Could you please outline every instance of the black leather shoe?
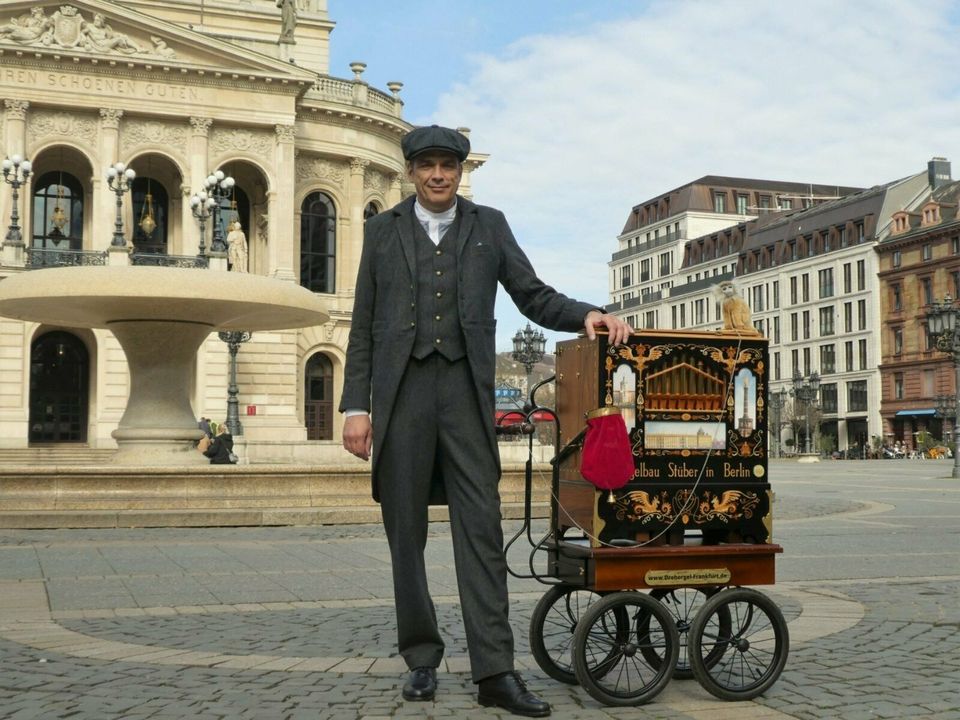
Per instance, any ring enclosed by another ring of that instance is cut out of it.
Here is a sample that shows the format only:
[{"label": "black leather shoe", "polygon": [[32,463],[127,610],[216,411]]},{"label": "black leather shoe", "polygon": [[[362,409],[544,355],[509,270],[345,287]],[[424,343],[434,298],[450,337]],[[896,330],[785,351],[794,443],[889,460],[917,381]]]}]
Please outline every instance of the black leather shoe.
[{"label": "black leather shoe", "polygon": [[479,681],[478,698],[480,705],[488,707],[499,707],[507,710],[514,714],[530,717],[545,717],[550,715],[551,711],[549,704],[541,700],[528,690],[517,672],[509,672]]},{"label": "black leather shoe", "polygon": [[404,699],[410,701],[428,701],[433,700],[435,695],[437,686],[436,669],[431,667],[420,667],[412,669],[403,687],[402,694]]}]

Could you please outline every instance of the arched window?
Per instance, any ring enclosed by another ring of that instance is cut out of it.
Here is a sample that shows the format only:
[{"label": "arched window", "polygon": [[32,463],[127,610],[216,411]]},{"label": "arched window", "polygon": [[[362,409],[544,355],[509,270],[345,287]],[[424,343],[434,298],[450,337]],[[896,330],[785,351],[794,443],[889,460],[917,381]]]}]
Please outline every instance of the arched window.
[{"label": "arched window", "polygon": [[363,216],[364,222],[372,217],[373,217],[381,212],[380,208],[376,203],[371,201],[365,207]]},{"label": "arched window", "polygon": [[311,194],[304,200],[301,209],[300,285],[312,291],[319,293],[335,293],[336,245],[336,212],[332,200],[324,193],[316,192]]},{"label": "arched window", "polygon": [[82,250],[83,218],[83,190],[78,178],[65,172],[53,171],[45,174],[36,181],[33,196],[33,218],[32,247],[41,249],[74,250]]},{"label": "arched window", "polygon": [[324,353],[316,353],[308,360],[305,370],[305,422],[309,440],[333,440],[333,367],[329,358]]},{"label": "arched window", "polygon": [[167,243],[168,195],[163,185],[157,180],[147,177],[137,177],[133,182],[132,188],[133,216],[133,237],[134,251],[140,253],[167,253]]},{"label": "arched window", "polygon": [[224,199],[220,219],[224,239],[228,235],[230,223],[236,220],[240,221],[242,228],[249,238],[251,234],[251,224],[250,203],[246,192],[236,184],[232,191],[232,197]]},{"label": "arched window", "polygon": [[89,356],[85,345],[77,336],[64,331],[55,331],[44,334],[34,341],[31,348],[30,369],[30,388],[29,443],[85,442],[87,438],[89,365]]}]

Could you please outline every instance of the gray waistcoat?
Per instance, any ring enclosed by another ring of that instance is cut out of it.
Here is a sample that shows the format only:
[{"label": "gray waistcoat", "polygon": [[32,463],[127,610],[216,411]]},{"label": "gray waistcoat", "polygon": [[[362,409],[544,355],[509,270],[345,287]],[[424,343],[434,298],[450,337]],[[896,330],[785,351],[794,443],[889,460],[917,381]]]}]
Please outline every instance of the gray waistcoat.
[{"label": "gray waistcoat", "polygon": [[435,245],[414,215],[410,214],[413,220],[417,251],[418,290],[417,303],[417,330],[412,356],[420,360],[437,351],[452,362],[465,356],[465,345],[458,315],[457,295],[458,291],[456,254],[456,241],[461,223],[459,214],[444,234],[439,245]]}]

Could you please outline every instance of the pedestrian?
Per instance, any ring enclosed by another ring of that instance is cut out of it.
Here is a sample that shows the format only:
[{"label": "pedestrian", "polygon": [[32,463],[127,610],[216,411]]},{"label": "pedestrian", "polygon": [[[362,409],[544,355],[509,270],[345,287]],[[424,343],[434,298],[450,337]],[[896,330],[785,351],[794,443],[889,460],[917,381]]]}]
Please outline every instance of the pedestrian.
[{"label": "pedestrian", "polygon": [[233,438],[226,423],[225,422],[217,424],[212,423],[211,426],[215,433],[213,440],[209,447],[204,451],[204,455],[209,458],[211,464],[232,464],[236,462],[236,457],[233,453]]},{"label": "pedestrian", "polygon": [[550,706],[528,690],[514,668],[514,641],[508,618],[508,600],[498,484],[501,471],[494,428],[495,323],[494,306],[499,281],[525,316],[549,329],[572,332],[583,328],[590,338],[604,325],[613,344],[625,342],[631,331],[629,325],[589,304],[576,302],[539,280],[500,211],[475,204],[457,195],[470,142],[456,130],[431,125],[413,130],[401,140],[407,175],[417,194],[367,221],[356,287],[340,410],[346,414],[343,447],[365,461],[373,454],[372,491],[381,508],[392,560],[399,652],[410,670],[401,694],[408,700],[432,700],[437,688],[436,672],[445,651],[427,584],[424,557],[430,504],[448,504],[461,604],[474,683],[478,685],[478,703],[533,717],[549,716]]}]

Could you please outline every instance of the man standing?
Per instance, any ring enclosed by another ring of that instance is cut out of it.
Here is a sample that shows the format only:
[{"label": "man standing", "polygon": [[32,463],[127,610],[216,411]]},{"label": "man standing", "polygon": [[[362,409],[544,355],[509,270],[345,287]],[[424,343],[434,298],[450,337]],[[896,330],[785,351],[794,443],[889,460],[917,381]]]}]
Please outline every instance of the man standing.
[{"label": "man standing", "polygon": [[522,716],[549,716],[550,706],[528,691],[514,669],[498,486],[500,465],[494,428],[495,327],[494,308],[498,281],[528,318],[549,329],[572,332],[583,328],[591,339],[601,324],[609,330],[611,344],[625,342],[632,329],[621,320],[556,292],[537,277],[500,211],[475,204],[457,195],[470,143],[463,133],[434,125],[413,130],[401,141],[407,172],[417,194],[367,221],[357,283],[340,410],[347,413],[342,444],[349,452],[365,460],[373,453],[372,483],[374,499],[380,502],[392,559],[399,651],[411,670],[402,692],[406,700],[432,700],[437,687],[436,672],[444,651],[426,578],[424,558],[429,504],[448,503],[456,569],[473,679],[481,705],[502,707]]}]

